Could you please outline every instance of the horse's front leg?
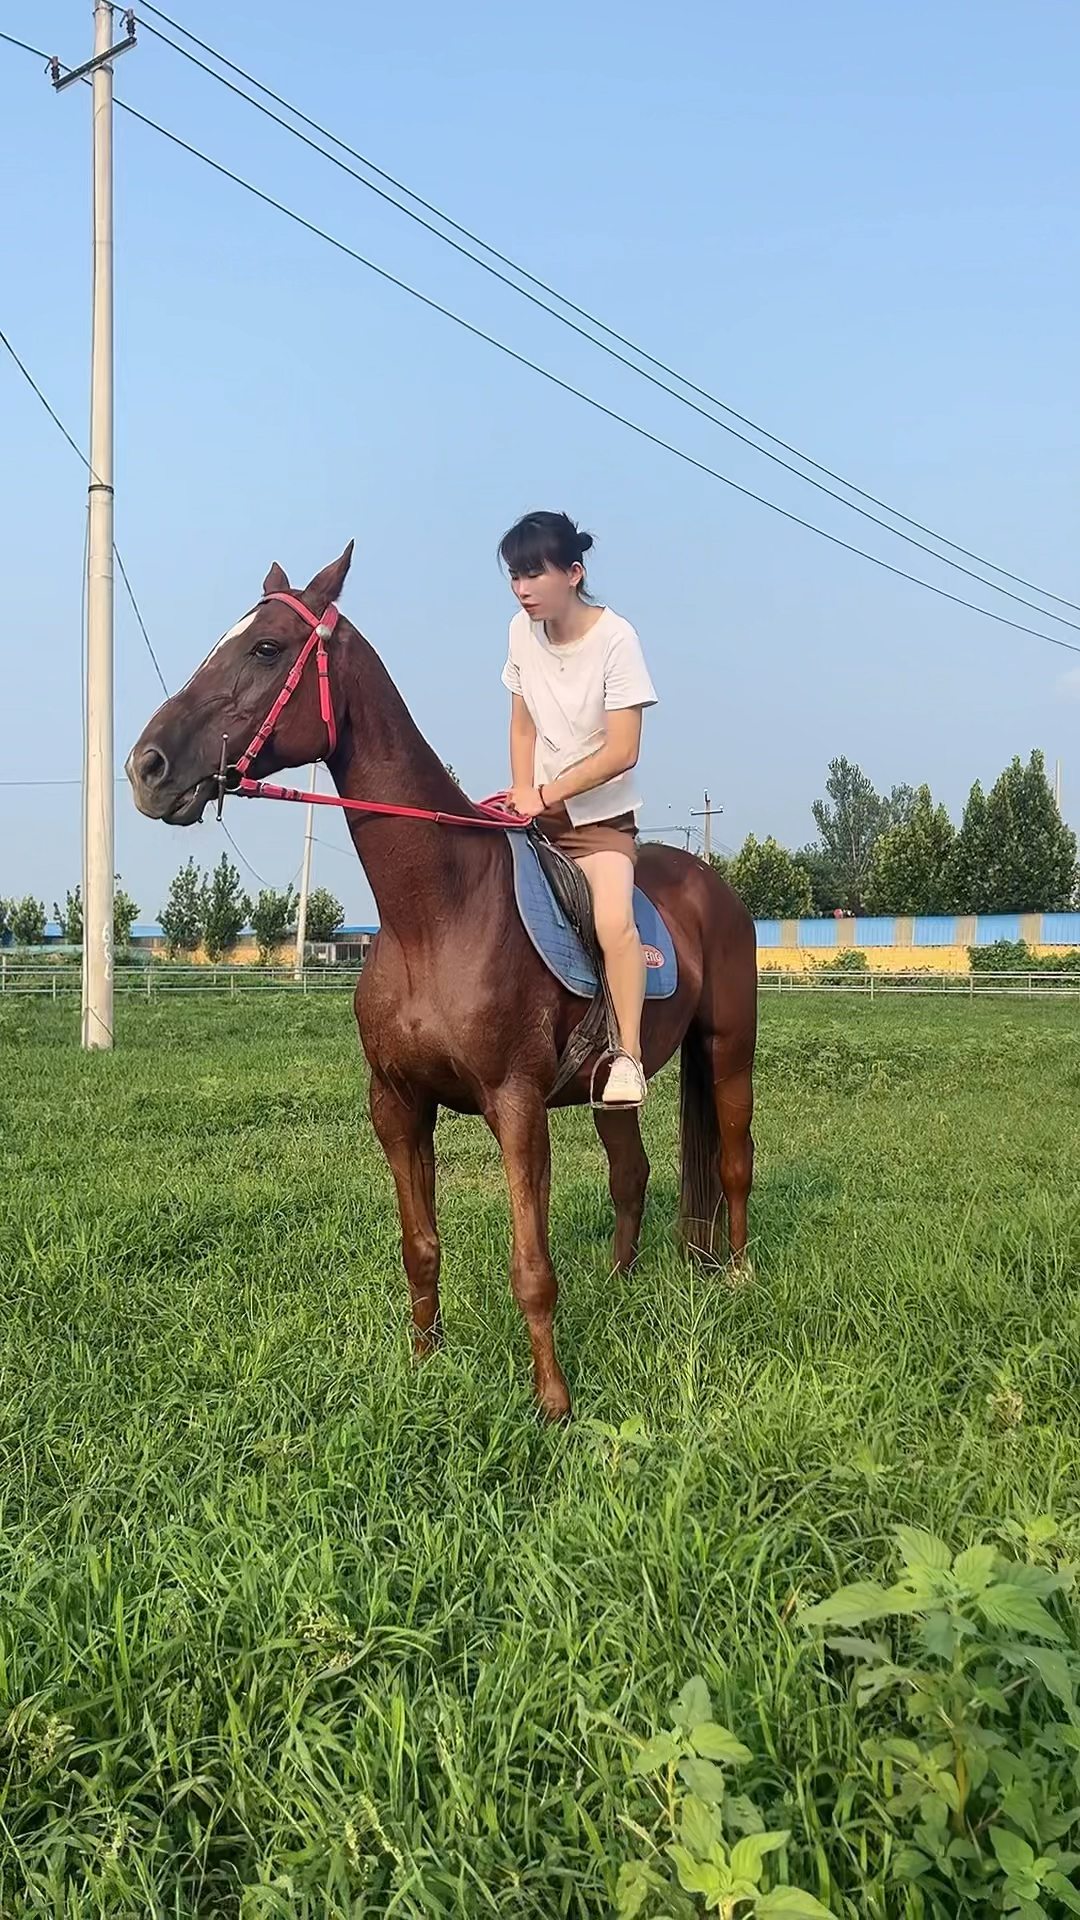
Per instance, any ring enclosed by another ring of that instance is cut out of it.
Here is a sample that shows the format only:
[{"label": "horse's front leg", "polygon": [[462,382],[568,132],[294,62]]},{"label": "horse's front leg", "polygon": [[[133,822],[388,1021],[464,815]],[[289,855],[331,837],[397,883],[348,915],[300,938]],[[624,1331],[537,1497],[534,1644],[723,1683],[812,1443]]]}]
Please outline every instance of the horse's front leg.
[{"label": "horse's front leg", "polygon": [[548,1212],[550,1189],[550,1148],[547,1113],[540,1089],[528,1082],[506,1083],[492,1095],[484,1114],[501,1148],[509,1192],[512,1226],[512,1285],[515,1298],[527,1324],[533,1359],[535,1393],[543,1413],[551,1420],[564,1419],[570,1412],[569,1392],[555,1354],[553,1321],[558,1288],[548,1244]]},{"label": "horse's front leg", "polygon": [[395,1180],[400,1214],[402,1256],[410,1290],[414,1352],[420,1358],[430,1353],[441,1337],[439,1293],[440,1248],[435,1211],[435,1181],[434,1132],[438,1104],[410,1088],[400,1091],[373,1071],[369,1091],[370,1116]]}]

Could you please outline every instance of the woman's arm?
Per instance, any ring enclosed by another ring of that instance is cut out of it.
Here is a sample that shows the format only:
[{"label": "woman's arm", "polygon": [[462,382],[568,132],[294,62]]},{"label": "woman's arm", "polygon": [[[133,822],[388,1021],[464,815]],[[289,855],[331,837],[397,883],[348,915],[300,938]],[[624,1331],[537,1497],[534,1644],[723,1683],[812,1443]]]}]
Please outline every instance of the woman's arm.
[{"label": "woman's arm", "polygon": [[536,730],[523,697],[515,692],[512,696],[510,736],[511,792],[509,798],[516,811],[531,816],[540,810],[534,784]]},{"label": "woman's arm", "polygon": [[643,714],[638,706],[609,712],[606,716],[606,739],[601,747],[569,768],[554,781],[543,783],[542,798],[545,809],[557,806],[569,798],[587,792],[635,766],[639,757]]}]

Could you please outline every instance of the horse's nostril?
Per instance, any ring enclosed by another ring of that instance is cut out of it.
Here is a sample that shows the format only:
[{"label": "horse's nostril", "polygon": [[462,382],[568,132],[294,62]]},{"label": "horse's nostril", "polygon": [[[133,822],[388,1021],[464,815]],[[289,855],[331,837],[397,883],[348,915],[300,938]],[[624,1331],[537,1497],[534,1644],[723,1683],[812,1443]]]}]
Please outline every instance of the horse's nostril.
[{"label": "horse's nostril", "polygon": [[140,780],[147,785],[159,784],[165,777],[169,769],[169,763],[165,754],[155,746],[148,744],[140,749],[134,757],[135,770]]}]

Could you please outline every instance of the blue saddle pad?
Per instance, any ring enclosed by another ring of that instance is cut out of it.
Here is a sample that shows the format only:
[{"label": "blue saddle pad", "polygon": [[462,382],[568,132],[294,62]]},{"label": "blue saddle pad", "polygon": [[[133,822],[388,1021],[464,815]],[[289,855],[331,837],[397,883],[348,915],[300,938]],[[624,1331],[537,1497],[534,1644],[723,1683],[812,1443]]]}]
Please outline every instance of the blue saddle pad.
[{"label": "blue saddle pad", "polygon": [[[518,830],[506,834],[512,850],[516,902],[522,922],[537,952],[554,975],[572,993],[591,1000],[598,987],[595,971],[582,945],[555,898],[530,837]],[[639,888],[634,889],[633,903],[636,924],[646,956],[646,999],[669,997],[675,992],[679,978],[673,939],[657,908]]]}]

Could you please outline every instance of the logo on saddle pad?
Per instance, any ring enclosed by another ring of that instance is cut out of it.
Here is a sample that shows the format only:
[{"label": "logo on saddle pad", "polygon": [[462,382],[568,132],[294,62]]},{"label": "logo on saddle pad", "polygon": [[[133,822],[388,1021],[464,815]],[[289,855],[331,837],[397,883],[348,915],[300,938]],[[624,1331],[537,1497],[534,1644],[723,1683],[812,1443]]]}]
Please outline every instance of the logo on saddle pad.
[{"label": "logo on saddle pad", "polygon": [[642,948],[647,968],[655,970],[662,969],[665,963],[664,954],[654,946],[646,944]]}]

